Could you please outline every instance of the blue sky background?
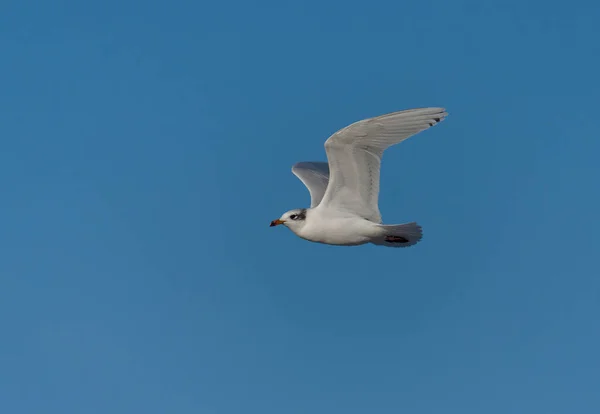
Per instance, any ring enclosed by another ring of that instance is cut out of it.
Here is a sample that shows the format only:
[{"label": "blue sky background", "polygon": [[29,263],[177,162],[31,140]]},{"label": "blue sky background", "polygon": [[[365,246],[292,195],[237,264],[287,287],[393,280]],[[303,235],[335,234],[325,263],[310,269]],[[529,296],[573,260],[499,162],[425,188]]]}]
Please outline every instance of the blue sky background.
[{"label": "blue sky background", "polygon": [[[600,93],[599,3],[590,1],[441,1],[302,2],[6,1],[0,2],[0,192],[0,328],[0,411],[7,413],[224,413],[345,413],[487,413],[597,413],[600,409],[600,265],[598,97]],[[387,224],[418,220],[426,235],[418,246],[401,250],[370,246],[339,248],[305,242],[283,228],[270,229],[267,224],[286,210],[309,205],[308,192],[289,170],[296,161],[325,160],[323,143],[332,132],[358,119],[419,106],[445,106],[451,114],[445,122],[389,150],[384,157],[380,208]]]}]

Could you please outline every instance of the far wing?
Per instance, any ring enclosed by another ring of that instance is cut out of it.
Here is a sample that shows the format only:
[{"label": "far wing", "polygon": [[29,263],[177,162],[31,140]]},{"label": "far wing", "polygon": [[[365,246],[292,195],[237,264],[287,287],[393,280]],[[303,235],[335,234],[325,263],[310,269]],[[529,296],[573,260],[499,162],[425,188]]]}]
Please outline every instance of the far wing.
[{"label": "far wing", "polygon": [[296,164],[292,167],[292,171],[303,183],[309,191],[311,198],[311,208],[316,207],[321,201],[328,185],[329,177],[329,167],[327,162],[301,162]]},{"label": "far wing", "polygon": [[415,134],[431,127],[444,119],[447,115],[444,108],[423,108],[402,111],[388,114],[356,122],[334,133],[325,143],[325,147],[329,162],[330,172],[330,179],[328,187],[321,203],[323,207],[331,208],[358,215],[376,223],[381,223],[381,217],[378,206],[381,158],[386,148],[399,143]]}]

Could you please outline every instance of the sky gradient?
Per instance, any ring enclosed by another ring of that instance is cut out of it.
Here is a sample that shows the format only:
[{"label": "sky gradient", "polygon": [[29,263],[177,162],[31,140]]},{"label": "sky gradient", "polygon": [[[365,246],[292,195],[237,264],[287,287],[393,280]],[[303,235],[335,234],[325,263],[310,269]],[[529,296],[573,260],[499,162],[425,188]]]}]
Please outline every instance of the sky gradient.
[{"label": "sky gradient", "polygon": [[[600,259],[598,99],[600,88],[599,2],[471,1],[279,2],[109,1],[3,1],[0,5],[0,140],[0,230],[0,412],[14,414],[159,414],[359,414],[505,414],[510,413],[583,414],[600,412]],[[386,224],[416,221],[424,228],[424,241],[408,249],[326,246],[301,240],[284,228],[269,228],[269,222],[289,209],[309,206],[309,194],[289,168],[298,161],[326,160],[323,145],[329,134],[359,119],[421,106],[444,106],[450,116],[442,123],[385,152],[382,167],[380,209]]]}]

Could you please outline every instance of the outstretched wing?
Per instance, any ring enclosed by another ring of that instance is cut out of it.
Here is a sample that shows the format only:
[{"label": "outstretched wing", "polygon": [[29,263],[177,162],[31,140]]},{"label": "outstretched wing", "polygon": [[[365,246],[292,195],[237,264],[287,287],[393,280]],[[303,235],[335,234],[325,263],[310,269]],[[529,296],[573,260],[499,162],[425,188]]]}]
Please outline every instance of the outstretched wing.
[{"label": "outstretched wing", "polygon": [[355,214],[377,223],[381,223],[381,217],[378,206],[381,158],[386,148],[399,143],[417,133],[427,129],[443,120],[447,115],[444,108],[422,108],[396,112],[356,122],[334,133],[325,143],[325,147],[329,162],[330,173],[329,184],[321,202],[321,206]]},{"label": "outstretched wing", "polygon": [[329,167],[327,162],[299,162],[292,167],[292,171],[303,183],[309,191],[311,198],[311,208],[316,207],[321,201],[326,191],[329,180]]}]

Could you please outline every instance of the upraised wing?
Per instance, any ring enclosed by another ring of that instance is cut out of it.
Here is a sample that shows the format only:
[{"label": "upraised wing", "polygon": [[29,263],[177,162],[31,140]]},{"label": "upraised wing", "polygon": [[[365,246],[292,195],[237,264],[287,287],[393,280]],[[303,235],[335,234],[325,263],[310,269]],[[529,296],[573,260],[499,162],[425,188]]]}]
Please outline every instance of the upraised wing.
[{"label": "upraised wing", "polygon": [[329,167],[327,162],[299,162],[292,167],[292,171],[303,183],[309,191],[311,198],[311,208],[316,207],[321,201],[326,191],[329,180]]},{"label": "upraised wing", "polygon": [[378,206],[381,158],[385,149],[402,141],[442,121],[447,115],[444,108],[421,108],[396,112],[356,122],[334,133],[325,143],[325,148],[329,162],[330,174],[328,186],[321,202],[321,206],[358,215],[373,222],[381,223],[381,217]]}]

